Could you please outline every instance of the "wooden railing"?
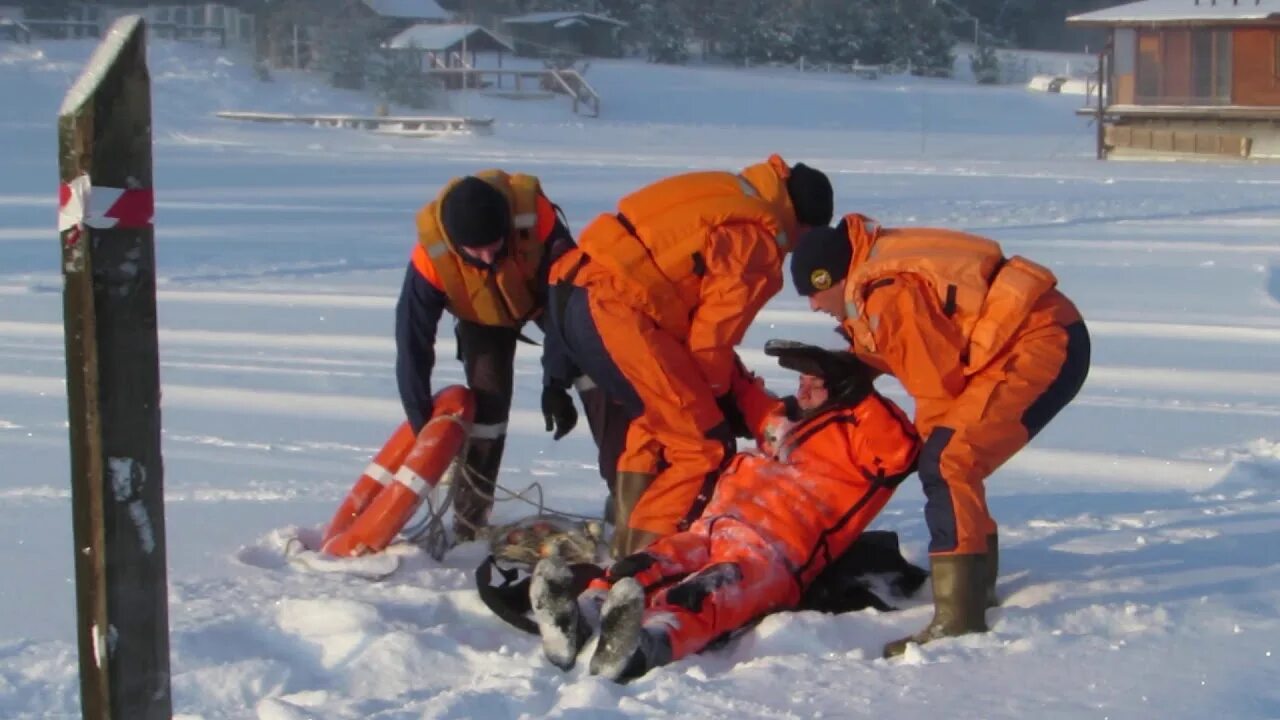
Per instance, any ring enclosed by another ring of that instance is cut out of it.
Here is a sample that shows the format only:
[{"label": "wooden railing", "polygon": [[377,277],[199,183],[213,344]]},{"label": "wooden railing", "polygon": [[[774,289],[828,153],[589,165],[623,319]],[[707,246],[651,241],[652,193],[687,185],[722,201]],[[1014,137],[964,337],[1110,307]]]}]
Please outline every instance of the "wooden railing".
[{"label": "wooden railing", "polygon": [[460,77],[459,86],[478,87],[478,81],[492,77],[500,89],[504,78],[514,79],[514,92],[525,93],[524,82],[536,80],[538,89],[568,95],[572,102],[574,112],[599,117],[601,100],[599,95],[578,70],[570,68],[566,69],[517,70],[461,68],[433,68],[425,73],[430,76]]}]

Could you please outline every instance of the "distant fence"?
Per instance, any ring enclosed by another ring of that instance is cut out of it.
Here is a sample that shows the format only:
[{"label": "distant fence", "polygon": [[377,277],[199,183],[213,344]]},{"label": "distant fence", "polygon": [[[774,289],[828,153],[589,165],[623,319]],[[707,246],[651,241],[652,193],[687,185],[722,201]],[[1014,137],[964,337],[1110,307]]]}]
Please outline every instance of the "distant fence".
[{"label": "distant fence", "polygon": [[32,32],[28,25],[18,20],[0,17],[0,39],[21,43],[30,43]]},{"label": "distant fence", "polygon": [[[103,37],[103,22],[65,19],[35,19],[17,20],[0,17],[0,38],[22,43],[30,43],[34,37],[55,39],[94,38]],[[149,31],[156,37],[183,40],[214,40],[221,49],[226,47],[226,28],[221,26],[157,22],[148,24]]]}]

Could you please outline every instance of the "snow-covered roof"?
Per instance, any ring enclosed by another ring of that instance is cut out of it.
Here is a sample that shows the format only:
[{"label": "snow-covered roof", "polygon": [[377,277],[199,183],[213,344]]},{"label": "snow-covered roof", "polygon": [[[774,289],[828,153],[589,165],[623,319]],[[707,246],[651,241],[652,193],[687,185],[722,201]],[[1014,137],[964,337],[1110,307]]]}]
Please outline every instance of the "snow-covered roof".
[{"label": "snow-covered roof", "polygon": [[1066,23],[1071,24],[1086,25],[1090,24],[1103,25],[1208,22],[1253,21],[1270,19],[1280,19],[1280,0],[1142,0],[1135,2],[1068,17]]},{"label": "snow-covered roof", "polygon": [[464,37],[474,41],[477,35],[483,36],[486,41],[499,46],[512,53],[514,48],[481,26],[472,24],[431,24],[425,23],[415,25],[397,34],[385,43],[386,47],[395,49],[414,47],[429,51],[445,50],[461,43]]},{"label": "snow-covered roof", "polygon": [[445,10],[434,0],[363,0],[364,4],[379,16],[390,18],[398,18],[418,20],[447,21],[452,19],[452,14]]},{"label": "snow-covered roof", "polygon": [[503,19],[502,22],[508,24],[543,24],[554,23],[558,25],[566,21],[581,20],[588,20],[615,25],[620,27],[624,27],[628,24],[607,16],[584,12],[564,11],[550,11],[546,12],[537,12]]}]

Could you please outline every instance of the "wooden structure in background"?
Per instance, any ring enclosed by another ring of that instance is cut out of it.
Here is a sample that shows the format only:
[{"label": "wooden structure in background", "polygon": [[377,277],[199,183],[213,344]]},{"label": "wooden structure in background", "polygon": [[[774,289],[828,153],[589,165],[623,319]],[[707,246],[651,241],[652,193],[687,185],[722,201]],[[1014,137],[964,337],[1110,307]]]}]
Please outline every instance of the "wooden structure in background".
[{"label": "wooden structure in background", "polygon": [[1088,112],[1100,116],[1099,157],[1224,157],[1280,159],[1280,0],[1145,0],[1067,18],[1067,24],[1107,28],[1110,35],[1100,98]]}]

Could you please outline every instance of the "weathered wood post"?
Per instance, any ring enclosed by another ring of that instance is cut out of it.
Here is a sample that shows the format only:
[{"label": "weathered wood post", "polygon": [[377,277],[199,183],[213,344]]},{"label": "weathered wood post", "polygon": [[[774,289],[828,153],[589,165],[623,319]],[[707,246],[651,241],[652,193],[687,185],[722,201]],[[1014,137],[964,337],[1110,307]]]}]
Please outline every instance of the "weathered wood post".
[{"label": "weathered wood post", "polygon": [[66,96],[59,117],[60,210],[59,223],[64,291],[64,313],[82,715],[86,718],[124,720],[171,717],[163,479],[160,437],[160,398],[154,256],[150,86],[146,60],[145,25],[138,16],[128,16],[113,25]]},{"label": "weathered wood post", "polygon": [[1109,94],[1106,89],[1109,82],[1109,76],[1112,71],[1111,63],[1113,62],[1111,55],[1113,51],[1114,30],[1111,30],[1107,41],[1098,56],[1097,108],[1096,113],[1096,158],[1102,160],[1107,158],[1106,134],[1105,129],[1105,111],[1109,101]]}]

